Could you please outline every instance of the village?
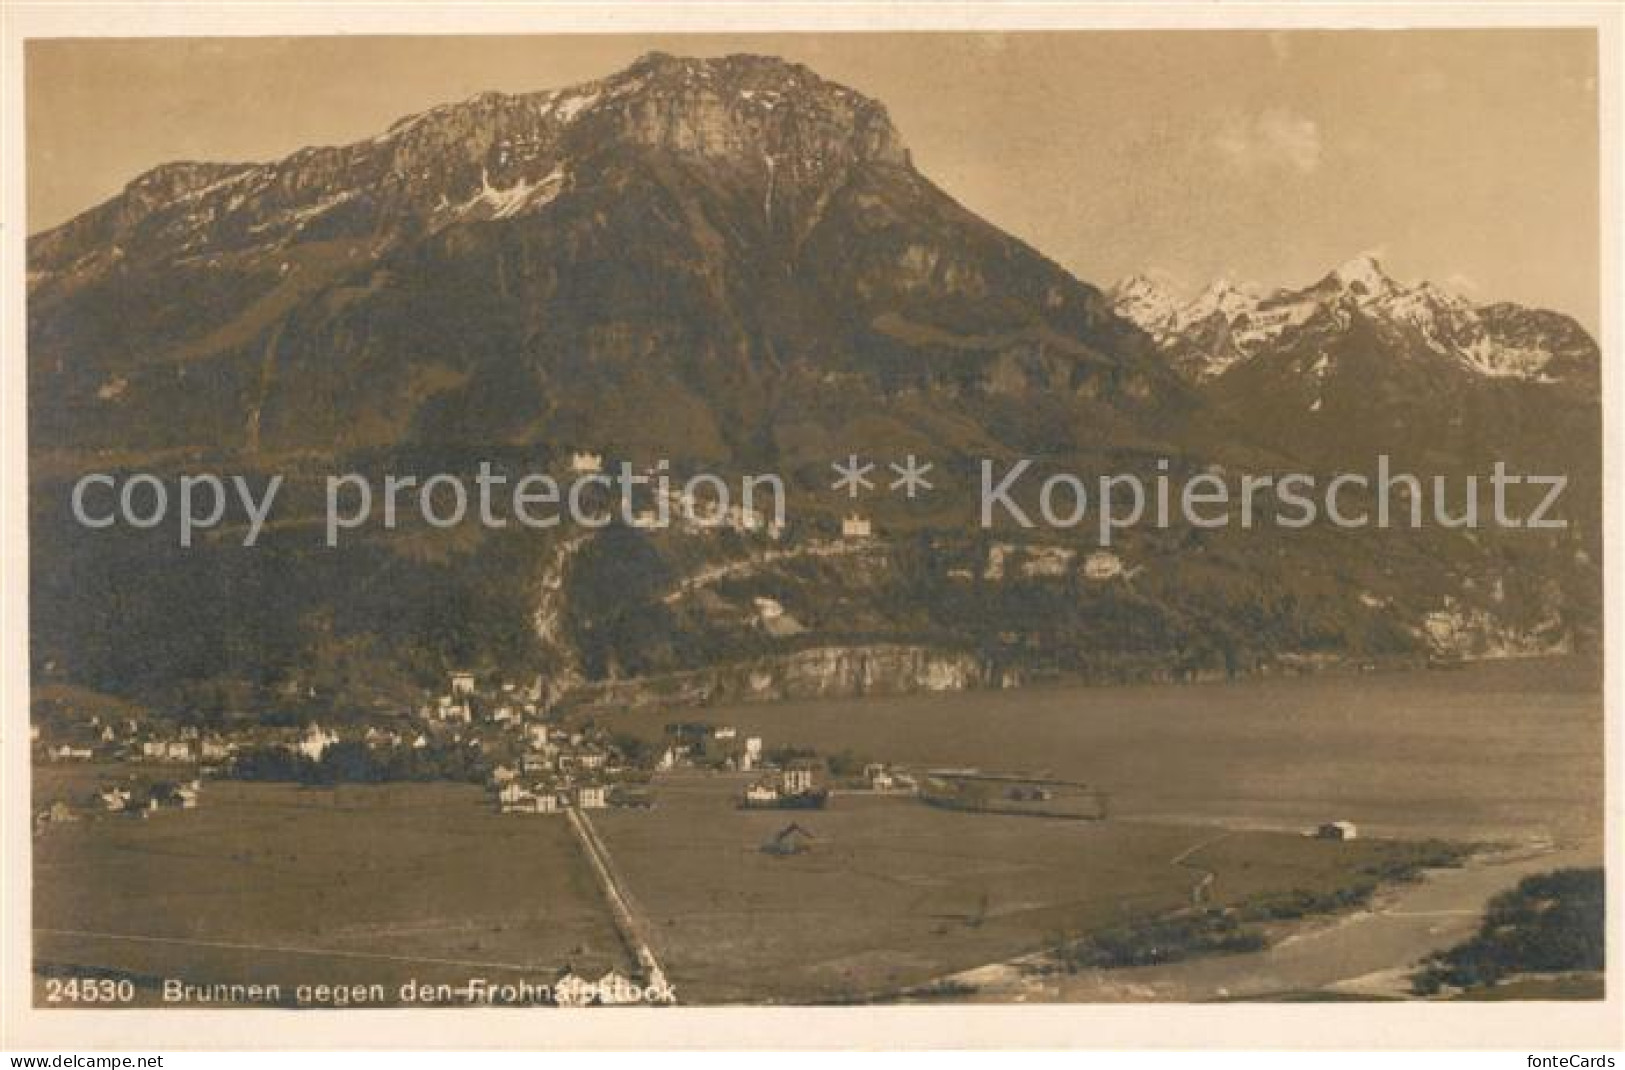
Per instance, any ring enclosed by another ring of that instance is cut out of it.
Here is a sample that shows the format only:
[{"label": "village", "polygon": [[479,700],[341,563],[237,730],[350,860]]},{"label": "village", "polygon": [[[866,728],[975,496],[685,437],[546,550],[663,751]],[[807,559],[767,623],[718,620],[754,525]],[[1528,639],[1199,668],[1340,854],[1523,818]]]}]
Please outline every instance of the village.
[{"label": "village", "polygon": [[290,781],[312,784],[379,783],[401,780],[458,780],[484,783],[496,811],[517,815],[557,815],[569,810],[647,809],[657,804],[651,784],[656,774],[690,771],[752,775],[735,801],[743,809],[822,809],[833,790],[912,794],[920,787],[914,775],[885,763],[838,756],[827,760],[803,748],[769,747],[761,736],[746,735],[733,726],[693,721],[671,722],[658,743],[614,731],[594,719],[575,724],[545,706],[541,680],[526,686],[506,681],[483,687],[473,672],[451,672],[444,687],[409,714],[335,728],[314,722],[296,728],[248,724],[233,728],[204,728],[133,716],[120,718],[101,713],[31,725],[31,742],[36,762],[93,766],[103,774],[94,792],[51,800],[36,813],[36,828],[96,816],[150,816],[164,811],[194,809],[205,801],[207,782],[220,779]]},{"label": "village", "polygon": [[1034,773],[991,773],[972,768],[915,770],[852,752],[822,755],[807,747],[776,745],[731,725],[690,719],[666,723],[658,741],[614,729],[595,717],[573,719],[546,705],[544,681],[482,683],[474,672],[454,671],[410,713],[332,728],[313,721],[300,727],[253,724],[215,729],[99,713],[30,726],[35,761],[84,766],[98,771],[95,791],[46,801],[35,812],[36,835],[53,824],[95,817],[149,817],[204,806],[210,780],[291,782],[318,786],[439,780],[482,784],[493,809],[504,815],[541,816],[612,809],[647,810],[659,805],[655,783],[660,776],[725,775],[740,778],[731,803],[741,810],[820,810],[839,795],[897,796],[952,810],[1100,820],[1108,816],[1108,794],[1093,786]]}]

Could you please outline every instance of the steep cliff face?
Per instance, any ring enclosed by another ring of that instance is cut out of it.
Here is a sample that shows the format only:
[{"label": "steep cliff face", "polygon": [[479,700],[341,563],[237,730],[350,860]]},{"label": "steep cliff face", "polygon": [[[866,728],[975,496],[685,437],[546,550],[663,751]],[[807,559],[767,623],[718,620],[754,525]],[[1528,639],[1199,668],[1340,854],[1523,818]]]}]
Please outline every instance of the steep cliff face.
[{"label": "steep cliff face", "polygon": [[761,702],[963,690],[995,685],[999,676],[979,658],[968,653],[907,644],[880,644],[856,646],[822,647],[779,655],[771,655],[690,672],[662,674],[582,685],[567,696],[571,706],[623,709],[665,705],[704,705],[714,703]]}]

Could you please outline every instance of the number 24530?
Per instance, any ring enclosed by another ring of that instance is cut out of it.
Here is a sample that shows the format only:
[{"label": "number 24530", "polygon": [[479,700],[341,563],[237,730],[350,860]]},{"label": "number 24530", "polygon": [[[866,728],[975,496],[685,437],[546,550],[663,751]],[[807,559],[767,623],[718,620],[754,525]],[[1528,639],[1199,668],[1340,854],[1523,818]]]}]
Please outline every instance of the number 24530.
[{"label": "number 24530", "polygon": [[105,1004],[131,1002],[135,995],[133,982],[129,980],[95,979],[70,979],[48,978],[45,982],[45,997],[47,1003]]}]

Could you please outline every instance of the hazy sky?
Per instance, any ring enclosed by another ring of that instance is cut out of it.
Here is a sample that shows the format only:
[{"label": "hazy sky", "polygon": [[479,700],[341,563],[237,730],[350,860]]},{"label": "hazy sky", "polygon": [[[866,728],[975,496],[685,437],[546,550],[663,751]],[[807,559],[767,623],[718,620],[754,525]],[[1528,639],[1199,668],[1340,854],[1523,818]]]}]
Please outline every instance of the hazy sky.
[{"label": "hazy sky", "polygon": [[749,51],[783,55],[884,101],[921,169],[965,204],[1101,286],[1133,270],[1159,270],[1195,288],[1218,276],[1270,285],[1308,283],[1353,254],[1374,250],[1398,279],[1432,278],[1482,301],[1509,299],[1568,311],[1595,331],[1598,316],[1597,53],[1591,30],[1108,33],[856,35],[226,39],[31,42],[27,53],[29,228],[37,232],[107,198],[143,169],[174,159],[267,160],[307,146],[369,137],[403,115],[484,90],[528,91],[604,76],[653,48],[690,56]]}]

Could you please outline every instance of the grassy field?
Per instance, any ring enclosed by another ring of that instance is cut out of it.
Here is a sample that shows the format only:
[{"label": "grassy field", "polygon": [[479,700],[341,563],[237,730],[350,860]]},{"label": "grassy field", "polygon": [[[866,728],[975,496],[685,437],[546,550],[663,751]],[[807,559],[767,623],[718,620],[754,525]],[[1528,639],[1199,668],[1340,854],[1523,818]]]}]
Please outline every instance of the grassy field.
[{"label": "grassy field", "polygon": [[[706,1003],[752,1000],[819,1001],[883,996],[954,971],[1010,958],[1084,933],[1182,907],[1205,870],[1214,870],[1213,901],[1232,903],[1263,893],[1344,888],[1367,867],[1408,855],[1407,845],[1374,841],[1335,845],[1286,834],[1135,822],[1087,822],[947,812],[904,798],[845,795],[821,812],[739,812],[731,803],[741,778],[693,773],[659,778],[655,810],[602,812],[594,819],[682,1001]],[[208,784],[201,809],[136,818],[101,817],[48,828],[36,841],[35,954],[42,973],[125,975],[144,982],[147,1003],[164,977],[193,983],[384,984],[392,996],[404,981],[462,984],[471,978],[546,981],[566,962],[585,972],[627,965],[601,899],[564,819],[507,817],[492,813],[478,789],[459,785],[411,784],[323,789],[229,782]],[[36,771],[37,796],[94,785],[109,773],[89,767],[50,767]],[[793,820],[814,834],[807,854],[774,858],[759,847]]]},{"label": "grassy field", "polygon": [[[93,968],[145,979],[173,977],[192,983],[330,984],[383,983],[393,991],[406,980],[460,984],[472,977],[548,981],[567,963],[584,972],[626,966],[622,949],[565,820],[497,815],[474,786],[429,784],[312,789],[282,785],[211,783],[198,811],[157,813],[151,819],[102,817],[48,828],[35,841],[35,960],[45,969]],[[94,769],[37,771],[37,787],[61,786],[62,778],[95,777]]]},{"label": "grassy field", "polygon": [[[1408,844],[1373,840],[1335,843],[1272,832],[1224,833],[1211,828],[1136,822],[1090,822],[947,812],[904,798],[839,795],[825,812],[736,811],[729,800],[744,784],[739,777],[693,773],[657,778],[658,807],[649,813],[611,812],[594,819],[632,896],[647,919],[658,952],[684,1000],[706,1002],[758,1000],[819,1001],[881,996],[964,969],[1038,950],[1093,930],[1187,906],[1205,867],[1218,873],[1211,892],[1216,903],[1242,902],[1269,893],[1334,891],[1363,879],[1362,869],[1412,857]],[[813,834],[808,852],[787,858],[765,854],[760,846],[793,820]]]}]

